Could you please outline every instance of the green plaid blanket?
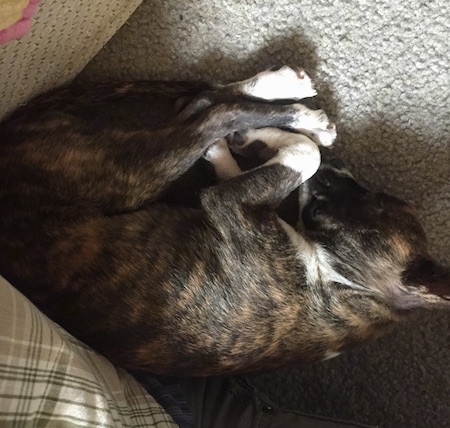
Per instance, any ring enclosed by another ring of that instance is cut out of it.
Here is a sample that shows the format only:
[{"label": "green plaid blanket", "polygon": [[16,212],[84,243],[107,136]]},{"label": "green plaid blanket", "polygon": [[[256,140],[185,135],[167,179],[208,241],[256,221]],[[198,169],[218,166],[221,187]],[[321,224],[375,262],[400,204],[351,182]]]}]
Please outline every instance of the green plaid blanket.
[{"label": "green plaid blanket", "polygon": [[143,427],[171,428],[177,426],[166,412],[143,388],[136,380],[125,371],[114,367],[110,362],[76,339],[46,317],[20,293],[0,276],[0,428],[55,427],[61,428],[88,427],[96,428],[111,427]]}]

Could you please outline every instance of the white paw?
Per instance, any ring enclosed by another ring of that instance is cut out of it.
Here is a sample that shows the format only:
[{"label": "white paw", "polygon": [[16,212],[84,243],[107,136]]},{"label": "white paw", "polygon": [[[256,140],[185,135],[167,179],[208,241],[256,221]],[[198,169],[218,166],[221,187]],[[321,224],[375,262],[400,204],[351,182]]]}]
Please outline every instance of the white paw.
[{"label": "white paw", "polygon": [[326,146],[332,145],[337,135],[335,123],[330,122],[328,117],[323,110],[312,110],[301,104],[296,104],[295,107],[297,111],[292,123],[292,128],[299,132],[308,136],[319,145]]},{"label": "white paw", "polygon": [[238,165],[236,161],[231,154],[226,140],[221,138],[220,140],[208,148],[208,149],[203,156],[205,160],[209,161],[213,166],[215,171],[218,178],[222,180],[226,180],[234,177],[240,174],[241,170]]},{"label": "white paw", "polygon": [[262,128],[258,129],[253,129],[243,133],[236,133],[228,138],[228,144],[232,151],[246,157],[250,157],[267,158],[264,154],[269,149],[276,152],[279,148],[293,143],[291,140],[296,134],[276,128]]},{"label": "white paw", "polygon": [[330,147],[334,142],[337,136],[336,127],[334,123],[329,123],[326,130],[317,128],[311,130],[301,129],[297,131],[306,135],[310,138],[317,144],[324,147]]},{"label": "white paw", "polygon": [[225,139],[221,139],[209,147],[203,156],[204,159],[212,163],[220,162],[228,157],[228,151],[229,151],[227,143]]},{"label": "white paw", "polygon": [[308,179],[315,174],[319,167],[321,162],[321,157],[319,148],[312,140],[305,136],[297,134],[297,143],[280,148],[277,155],[263,165],[281,164],[301,174],[302,183]]},{"label": "white paw", "polygon": [[284,165],[302,174],[302,181],[306,180],[312,176],[317,170],[320,164],[320,152],[315,142],[311,139],[304,135],[281,130],[277,128],[262,128],[248,131],[244,134],[239,134],[230,138],[229,143],[232,150],[246,157],[256,157],[268,161],[263,165],[268,165],[276,163]]},{"label": "white paw", "polygon": [[242,82],[242,92],[249,96],[262,99],[269,101],[278,100],[285,100],[289,99],[298,100],[309,97],[314,97],[317,93],[313,87],[311,79],[303,69],[295,69],[285,66],[275,71],[268,70],[259,73],[254,77]]}]

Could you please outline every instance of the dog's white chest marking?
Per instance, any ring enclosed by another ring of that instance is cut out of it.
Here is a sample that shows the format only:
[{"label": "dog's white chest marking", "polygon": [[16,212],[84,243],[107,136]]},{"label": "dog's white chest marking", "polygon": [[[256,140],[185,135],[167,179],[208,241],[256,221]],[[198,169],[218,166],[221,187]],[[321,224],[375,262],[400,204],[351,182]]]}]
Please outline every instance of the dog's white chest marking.
[{"label": "dog's white chest marking", "polygon": [[325,250],[318,245],[307,241],[291,226],[279,218],[279,222],[287,233],[291,241],[297,250],[297,254],[305,269],[306,280],[309,285],[313,285],[319,283],[335,282],[350,287],[354,289],[365,290],[365,288],[349,280],[337,272],[332,266]]}]

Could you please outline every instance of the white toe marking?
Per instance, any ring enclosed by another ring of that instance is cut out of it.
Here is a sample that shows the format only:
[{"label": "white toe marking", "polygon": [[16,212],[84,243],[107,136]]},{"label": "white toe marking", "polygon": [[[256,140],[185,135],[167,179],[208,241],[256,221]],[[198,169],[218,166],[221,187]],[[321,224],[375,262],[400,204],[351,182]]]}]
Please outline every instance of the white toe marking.
[{"label": "white toe marking", "polygon": [[296,110],[296,114],[293,121],[292,126],[296,129],[301,129],[303,128],[311,130],[316,129],[316,128],[326,130],[330,122],[326,113],[322,110],[312,110],[305,106],[301,104],[293,104]]},{"label": "white toe marking", "polygon": [[270,101],[274,100],[295,99],[301,99],[314,96],[318,93],[314,89],[310,77],[302,70],[296,71],[286,66],[276,71],[264,71],[249,79],[241,82],[241,91],[246,95]]},{"label": "white toe marking", "polygon": [[334,124],[330,123],[328,126],[329,129],[324,130],[322,129],[314,129],[310,130],[306,129],[298,129],[297,131],[306,135],[309,137],[319,145],[325,147],[331,146],[334,142],[337,136],[336,128]]},{"label": "white toe marking", "polygon": [[331,146],[337,135],[336,130],[336,126],[330,122],[328,117],[323,110],[312,110],[301,104],[296,104],[295,106],[297,113],[291,125],[293,129],[308,136],[318,144],[324,146]]}]

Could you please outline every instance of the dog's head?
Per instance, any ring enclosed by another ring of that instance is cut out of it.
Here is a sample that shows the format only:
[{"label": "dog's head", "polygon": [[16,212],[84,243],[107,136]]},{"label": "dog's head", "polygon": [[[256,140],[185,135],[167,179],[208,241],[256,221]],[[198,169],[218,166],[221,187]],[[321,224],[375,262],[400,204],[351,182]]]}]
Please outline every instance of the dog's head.
[{"label": "dog's head", "polygon": [[360,185],[338,158],[334,157],[330,150],[323,150],[322,154],[323,162],[318,172],[300,188],[300,212],[302,233],[318,246],[321,253],[336,275],[350,286],[368,293],[372,293],[393,308],[400,311],[414,308],[440,305],[450,307],[450,274],[445,268],[438,266],[429,254],[425,233],[411,207],[399,199],[383,193],[371,192]]}]

